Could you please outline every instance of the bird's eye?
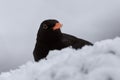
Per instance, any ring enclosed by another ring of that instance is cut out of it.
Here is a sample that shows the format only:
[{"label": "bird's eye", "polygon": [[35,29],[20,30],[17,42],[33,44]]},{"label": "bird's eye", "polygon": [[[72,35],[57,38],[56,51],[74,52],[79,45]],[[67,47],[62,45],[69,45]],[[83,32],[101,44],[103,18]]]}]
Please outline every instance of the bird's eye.
[{"label": "bird's eye", "polygon": [[48,29],[48,26],[45,24],[43,24],[43,29]]}]

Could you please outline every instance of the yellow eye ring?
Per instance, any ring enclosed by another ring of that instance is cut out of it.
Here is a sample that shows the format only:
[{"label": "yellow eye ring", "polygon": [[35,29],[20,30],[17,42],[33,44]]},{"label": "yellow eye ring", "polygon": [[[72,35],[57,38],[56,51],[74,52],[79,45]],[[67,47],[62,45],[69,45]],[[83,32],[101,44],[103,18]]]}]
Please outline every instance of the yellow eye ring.
[{"label": "yellow eye ring", "polygon": [[48,26],[45,24],[43,24],[43,29],[48,29]]}]

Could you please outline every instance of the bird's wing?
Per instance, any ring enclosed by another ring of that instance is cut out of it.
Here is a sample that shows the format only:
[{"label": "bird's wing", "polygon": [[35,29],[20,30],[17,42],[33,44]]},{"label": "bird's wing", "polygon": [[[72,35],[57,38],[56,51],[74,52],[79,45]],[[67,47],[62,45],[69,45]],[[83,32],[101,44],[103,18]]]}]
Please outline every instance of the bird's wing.
[{"label": "bird's wing", "polygon": [[68,46],[72,46],[76,41],[77,38],[71,35],[64,33],[63,32],[62,43],[64,43],[64,45]]},{"label": "bird's wing", "polygon": [[71,35],[63,33],[65,34],[63,35],[64,37],[62,38],[66,40],[63,41],[66,41],[66,44],[71,46],[76,49],[82,48],[83,46],[88,45],[94,45],[92,43],[86,40],[75,37]]}]

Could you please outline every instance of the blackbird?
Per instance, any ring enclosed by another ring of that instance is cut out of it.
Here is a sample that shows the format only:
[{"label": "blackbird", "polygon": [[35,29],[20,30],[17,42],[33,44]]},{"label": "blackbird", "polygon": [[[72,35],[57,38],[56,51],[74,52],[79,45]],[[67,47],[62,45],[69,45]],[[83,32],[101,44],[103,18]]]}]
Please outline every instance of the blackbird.
[{"label": "blackbird", "polygon": [[60,28],[62,27],[62,24],[58,21],[54,19],[50,19],[46,20],[42,22],[38,31],[37,36],[35,47],[33,52],[34,60],[37,62],[42,59],[46,58],[50,50],[56,50],[54,49],[60,50],[67,47],[72,46],[73,49],[79,49],[86,45],[92,45],[90,46],[94,45],[90,42],[83,39],[78,38],[74,36],[64,33],[62,33]]}]

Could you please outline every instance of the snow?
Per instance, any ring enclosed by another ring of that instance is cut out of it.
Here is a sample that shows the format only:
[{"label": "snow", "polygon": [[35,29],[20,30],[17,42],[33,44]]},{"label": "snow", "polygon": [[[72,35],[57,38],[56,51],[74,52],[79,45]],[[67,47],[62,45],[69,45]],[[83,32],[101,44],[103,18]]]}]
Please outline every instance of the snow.
[{"label": "snow", "polygon": [[106,40],[99,42],[97,42],[93,45],[95,46],[86,46],[81,49],[77,50],[72,49],[71,47],[64,49],[60,51],[56,50],[50,52],[47,58],[47,60],[42,60],[39,62],[38,63],[34,62],[29,62],[24,65],[20,66],[18,69],[9,71],[10,72],[4,72],[0,74],[0,80],[120,80],[120,39],[118,36],[118,38]]}]

